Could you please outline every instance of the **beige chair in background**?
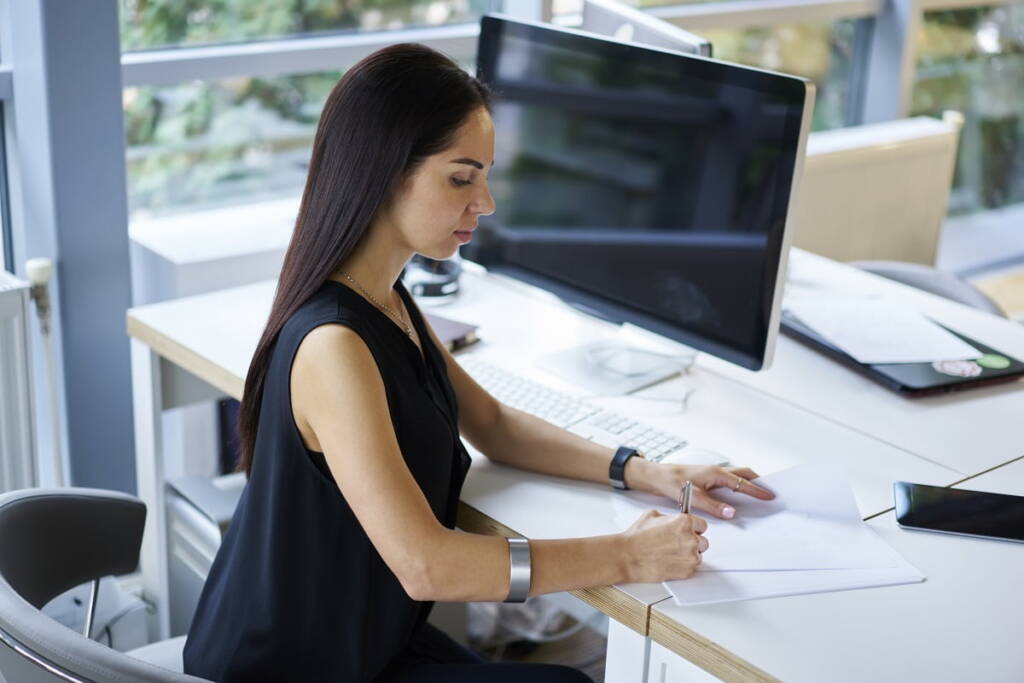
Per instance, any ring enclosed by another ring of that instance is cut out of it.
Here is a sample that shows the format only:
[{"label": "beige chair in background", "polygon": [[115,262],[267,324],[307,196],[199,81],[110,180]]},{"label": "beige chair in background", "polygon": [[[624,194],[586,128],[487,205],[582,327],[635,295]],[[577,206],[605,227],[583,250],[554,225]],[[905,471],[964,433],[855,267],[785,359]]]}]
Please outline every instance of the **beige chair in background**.
[{"label": "beige chair in background", "polygon": [[940,230],[946,212],[963,118],[959,112],[945,112],[942,120],[929,117],[919,117],[813,133],[808,137],[806,160],[793,218],[794,246],[840,261],[869,260],[892,260],[934,265]]}]

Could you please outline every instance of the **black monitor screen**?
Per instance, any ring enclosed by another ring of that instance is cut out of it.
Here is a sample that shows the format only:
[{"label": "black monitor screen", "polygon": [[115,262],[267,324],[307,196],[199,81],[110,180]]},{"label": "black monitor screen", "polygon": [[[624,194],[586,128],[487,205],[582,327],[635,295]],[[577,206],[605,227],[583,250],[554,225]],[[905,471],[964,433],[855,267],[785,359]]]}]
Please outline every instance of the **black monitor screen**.
[{"label": "black monitor screen", "polygon": [[808,88],[804,80],[553,28],[484,17],[479,45],[478,74],[495,92],[496,155],[489,182],[497,205],[496,214],[482,219],[472,242],[461,249],[463,257],[532,282],[618,322],[628,321],[752,369],[764,364],[783,236]]}]

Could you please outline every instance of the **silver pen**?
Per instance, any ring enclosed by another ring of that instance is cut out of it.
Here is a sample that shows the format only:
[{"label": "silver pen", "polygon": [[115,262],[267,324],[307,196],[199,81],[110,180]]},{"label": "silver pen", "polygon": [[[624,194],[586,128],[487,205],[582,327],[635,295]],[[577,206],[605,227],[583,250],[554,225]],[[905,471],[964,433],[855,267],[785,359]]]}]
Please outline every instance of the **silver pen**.
[{"label": "silver pen", "polygon": [[680,512],[684,514],[689,514],[690,512],[692,491],[692,482],[688,479],[681,489],[680,496],[678,501]]}]

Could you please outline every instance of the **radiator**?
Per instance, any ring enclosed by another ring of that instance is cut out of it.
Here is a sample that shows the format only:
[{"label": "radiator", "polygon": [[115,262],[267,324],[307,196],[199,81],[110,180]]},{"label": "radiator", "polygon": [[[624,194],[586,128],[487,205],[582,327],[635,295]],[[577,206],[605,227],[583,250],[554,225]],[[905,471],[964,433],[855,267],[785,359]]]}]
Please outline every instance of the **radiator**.
[{"label": "radiator", "polygon": [[0,269],[0,492],[37,485],[32,387],[30,378],[29,329],[30,309],[29,284]]}]

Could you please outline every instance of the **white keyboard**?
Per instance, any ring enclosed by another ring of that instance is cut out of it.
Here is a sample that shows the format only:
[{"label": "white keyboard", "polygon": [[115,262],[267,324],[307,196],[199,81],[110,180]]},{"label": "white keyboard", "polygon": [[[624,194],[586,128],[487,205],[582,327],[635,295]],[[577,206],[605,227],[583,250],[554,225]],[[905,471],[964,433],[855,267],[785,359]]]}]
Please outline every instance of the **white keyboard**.
[{"label": "white keyboard", "polygon": [[634,419],[597,407],[578,397],[551,389],[539,383],[522,377],[472,356],[463,356],[458,359],[461,366],[489,393],[502,403],[536,416],[588,439],[609,447],[630,446],[640,451],[650,460],[660,460],[685,447],[688,441],[675,435],[658,430]]}]

